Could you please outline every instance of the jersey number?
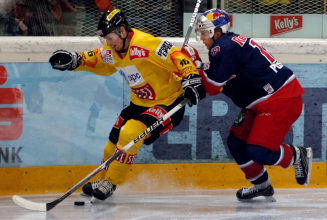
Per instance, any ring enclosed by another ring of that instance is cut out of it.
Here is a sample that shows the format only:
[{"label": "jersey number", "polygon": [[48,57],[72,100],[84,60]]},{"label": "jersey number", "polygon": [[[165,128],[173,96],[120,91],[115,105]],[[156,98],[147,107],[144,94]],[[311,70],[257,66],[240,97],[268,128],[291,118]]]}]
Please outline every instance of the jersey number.
[{"label": "jersey number", "polygon": [[250,38],[249,44],[254,48],[258,48],[261,54],[271,63],[270,68],[274,70],[277,74],[278,70],[276,69],[280,69],[284,66],[276,60],[273,56],[257,43],[251,39]]}]

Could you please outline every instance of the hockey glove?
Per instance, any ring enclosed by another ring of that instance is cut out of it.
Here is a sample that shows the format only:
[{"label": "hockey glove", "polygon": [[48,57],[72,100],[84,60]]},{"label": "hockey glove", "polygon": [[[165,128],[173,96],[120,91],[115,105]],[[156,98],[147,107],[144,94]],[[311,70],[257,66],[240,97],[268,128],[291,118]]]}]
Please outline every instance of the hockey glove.
[{"label": "hockey glove", "polygon": [[54,52],[50,58],[49,61],[51,64],[53,69],[57,69],[61,71],[69,70],[70,71],[75,70],[80,64],[81,56],[78,54],[74,52],[70,52],[63,50],[58,50]]},{"label": "hockey glove", "polygon": [[193,47],[188,45],[183,45],[182,50],[181,48],[181,52],[189,57],[192,61],[196,67],[198,69],[202,68],[203,65],[202,60],[199,55],[197,50]]},{"label": "hockey glove", "polygon": [[200,75],[192,74],[191,74],[182,80],[182,85],[184,92],[184,98],[188,98],[190,100],[188,104],[189,104],[190,107],[199,103],[198,102],[206,97],[206,92],[204,87],[202,84],[202,79]]}]

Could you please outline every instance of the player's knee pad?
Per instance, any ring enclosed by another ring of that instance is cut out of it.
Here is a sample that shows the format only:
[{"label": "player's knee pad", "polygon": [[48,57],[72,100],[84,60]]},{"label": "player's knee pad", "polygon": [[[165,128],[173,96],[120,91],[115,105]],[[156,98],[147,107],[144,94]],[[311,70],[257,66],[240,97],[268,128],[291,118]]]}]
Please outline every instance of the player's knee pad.
[{"label": "player's knee pad", "polygon": [[[134,162],[136,158],[137,154],[131,154],[126,152],[119,156],[116,160],[111,163],[107,172],[106,171],[105,179],[109,181],[113,184],[116,185],[122,183],[125,179],[127,173],[131,166]],[[117,147],[114,153],[117,153],[118,151]]]},{"label": "player's knee pad", "polygon": [[[121,128],[119,136],[119,139],[117,144],[117,148],[121,149],[129,143],[147,129],[147,126],[140,121],[132,119],[130,120],[128,120],[125,125]],[[147,136],[140,140],[130,148],[127,152],[130,153],[136,154],[138,150],[141,146],[143,144],[144,138],[145,138],[149,137]]]}]

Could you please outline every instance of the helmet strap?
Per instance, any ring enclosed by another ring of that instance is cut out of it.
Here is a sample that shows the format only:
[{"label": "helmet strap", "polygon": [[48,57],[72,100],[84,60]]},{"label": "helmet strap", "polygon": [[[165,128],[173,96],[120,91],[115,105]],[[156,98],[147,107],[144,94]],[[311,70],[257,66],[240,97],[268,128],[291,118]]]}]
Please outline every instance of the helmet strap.
[{"label": "helmet strap", "polygon": [[215,41],[214,37],[213,35],[211,39],[213,40],[214,43]]},{"label": "helmet strap", "polygon": [[126,53],[127,49],[125,49],[126,41],[127,37],[128,39],[129,33],[126,29],[125,27],[126,33],[127,31],[127,36],[124,38],[121,37],[121,33],[119,33],[119,37],[123,40],[123,45],[121,50],[117,51],[119,53]]}]

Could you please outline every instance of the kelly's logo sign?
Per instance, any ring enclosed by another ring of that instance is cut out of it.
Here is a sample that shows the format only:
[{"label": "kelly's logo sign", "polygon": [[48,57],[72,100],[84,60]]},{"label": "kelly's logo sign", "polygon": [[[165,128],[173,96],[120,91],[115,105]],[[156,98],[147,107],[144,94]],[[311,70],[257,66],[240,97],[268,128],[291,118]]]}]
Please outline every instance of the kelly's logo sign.
[{"label": "kelly's logo sign", "polygon": [[274,36],[292,31],[300,29],[303,27],[303,16],[283,15],[271,15],[270,20],[270,36]]},{"label": "kelly's logo sign", "polygon": [[[0,136],[0,141],[11,140],[16,140],[22,135],[23,129],[23,107],[13,107],[9,106],[12,105],[23,104],[23,93],[20,89],[16,88],[0,88]],[[6,82],[8,75],[6,68],[4,66],[0,66],[0,85],[2,85]],[[4,107],[1,106],[2,104]]]}]

